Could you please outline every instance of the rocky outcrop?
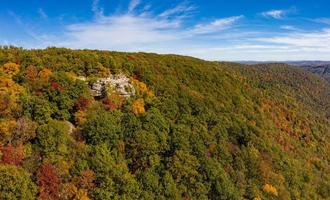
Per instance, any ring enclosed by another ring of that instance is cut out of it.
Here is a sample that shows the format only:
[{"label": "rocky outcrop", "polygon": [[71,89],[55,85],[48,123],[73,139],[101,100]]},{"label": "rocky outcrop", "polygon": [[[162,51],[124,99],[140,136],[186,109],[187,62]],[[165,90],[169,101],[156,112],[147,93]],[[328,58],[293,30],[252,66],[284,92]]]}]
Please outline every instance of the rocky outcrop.
[{"label": "rocky outcrop", "polygon": [[129,78],[122,74],[118,74],[120,75],[110,75],[109,77],[105,78],[98,79],[95,83],[93,83],[91,87],[93,97],[101,98],[107,95],[107,90],[108,86],[112,86],[110,87],[115,90],[118,94],[127,98],[133,95],[135,95],[135,90]]}]

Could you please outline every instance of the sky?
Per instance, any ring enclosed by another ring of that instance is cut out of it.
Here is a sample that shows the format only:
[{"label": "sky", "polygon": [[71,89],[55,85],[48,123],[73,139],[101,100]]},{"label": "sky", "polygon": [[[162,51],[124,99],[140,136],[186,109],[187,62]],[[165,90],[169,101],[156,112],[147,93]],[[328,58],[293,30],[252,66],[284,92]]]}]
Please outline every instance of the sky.
[{"label": "sky", "polygon": [[0,45],[13,45],[25,48],[46,48],[50,46],[65,47],[75,49],[96,49],[116,51],[168,53],[192,56],[208,60],[235,61],[252,61],[323,60],[330,60],[330,0],[324,0],[31,0],[27,1],[19,0],[0,0]]}]

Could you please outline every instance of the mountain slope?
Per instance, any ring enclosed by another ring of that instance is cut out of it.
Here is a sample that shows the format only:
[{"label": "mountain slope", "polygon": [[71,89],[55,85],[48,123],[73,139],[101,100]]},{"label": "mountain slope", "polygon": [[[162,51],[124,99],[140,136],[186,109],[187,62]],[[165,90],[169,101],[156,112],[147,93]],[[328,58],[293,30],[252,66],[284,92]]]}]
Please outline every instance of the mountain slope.
[{"label": "mountain slope", "polygon": [[[10,198],[18,198],[29,191],[27,199],[39,198],[60,199],[238,199],[325,199],[330,196],[329,147],[329,83],[313,74],[283,64],[246,66],[242,64],[209,62],[189,57],[140,53],[129,53],[51,48],[44,50],[28,50],[4,47],[0,51],[1,80],[0,87],[0,126],[2,159],[0,174],[0,194]],[[101,85],[99,98],[93,98],[91,88],[103,77],[108,77],[110,73],[130,78],[130,83],[125,83],[130,93],[129,97],[122,96],[114,86]],[[13,184],[9,186],[2,180],[10,180]],[[21,180],[20,173],[29,178]]]},{"label": "mountain slope", "polygon": [[310,72],[311,72],[320,76],[327,80],[329,83],[330,81],[330,61],[290,61],[274,62],[270,62],[246,61],[242,61],[238,63],[253,65],[254,64],[260,64],[275,63],[279,63],[286,64],[298,67]]}]

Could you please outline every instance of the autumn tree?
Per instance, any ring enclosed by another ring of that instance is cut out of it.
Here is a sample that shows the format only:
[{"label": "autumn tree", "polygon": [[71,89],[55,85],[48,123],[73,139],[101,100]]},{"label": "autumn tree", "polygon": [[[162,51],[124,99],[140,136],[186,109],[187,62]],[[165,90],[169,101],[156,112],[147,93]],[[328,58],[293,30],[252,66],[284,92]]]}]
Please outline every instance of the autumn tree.
[{"label": "autumn tree", "polygon": [[16,114],[19,109],[19,106],[17,101],[18,99],[19,94],[23,91],[23,87],[16,83],[11,79],[0,74],[0,117],[7,117],[11,115]]},{"label": "autumn tree", "polygon": [[55,168],[51,165],[46,163],[42,165],[41,165],[37,172],[37,182],[39,189],[39,199],[42,200],[52,200],[59,199],[60,180],[56,173]]},{"label": "autumn tree", "polygon": [[10,119],[0,119],[0,142],[1,144],[5,144],[10,143],[15,135],[15,128],[17,124],[16,120]]},{"label": "autumn tree", "polygon": [[135,100],[132,105],[132,110],[135,115],[141,115],[145,113],[144,101],[141,97],[140,99]]},{"label": "autumn tree", "polygon": [[25,117],[18,119],[16,123],[15,132],[13,139],[13,142],[17,144],[22,144],[36,137],[36,130],[38,126],[38,124],[30,119],[26,117]]},{"label": "autumn tree", "polygon": [[24,157],[24,150],[22,145],[20,145],[16,147],[9,144],[9,145],[4,146],[0,148],[1,154],[2,152],[2,162],[4,163],[18,166],[22,164]]},{"label": "autumn tree", "polygon": [[11,77],[15,75],[19,72],[19,65],[15,63],[10,62],[5,64],[0,68],[0,70],[2,70],[8,77],[12,78]]},{"label": "autumn tree", "polygon": [[6,165],[0,164],[0,199],[7,200],[19,199],[30,200],[34,200],[37,190],[35,185],[32,181],[31,179],[31,175],[22,168],[14,166],[15,165]]}]

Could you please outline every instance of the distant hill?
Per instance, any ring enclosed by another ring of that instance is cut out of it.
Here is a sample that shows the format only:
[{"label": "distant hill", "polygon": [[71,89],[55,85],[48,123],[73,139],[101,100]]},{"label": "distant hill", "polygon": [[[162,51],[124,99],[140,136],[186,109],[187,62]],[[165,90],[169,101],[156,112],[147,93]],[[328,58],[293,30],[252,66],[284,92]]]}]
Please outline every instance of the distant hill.
[{"label": "distant hill", "polygon": [[242,61],[238,63],[249,64],[256,64],[275,63],[283,63],[295,66],[319,75],[325,79],[329,82],[330,82],[330,61],[286,61],[274,62],[270,62],[264,61],[266,62],[250,61]]}]

